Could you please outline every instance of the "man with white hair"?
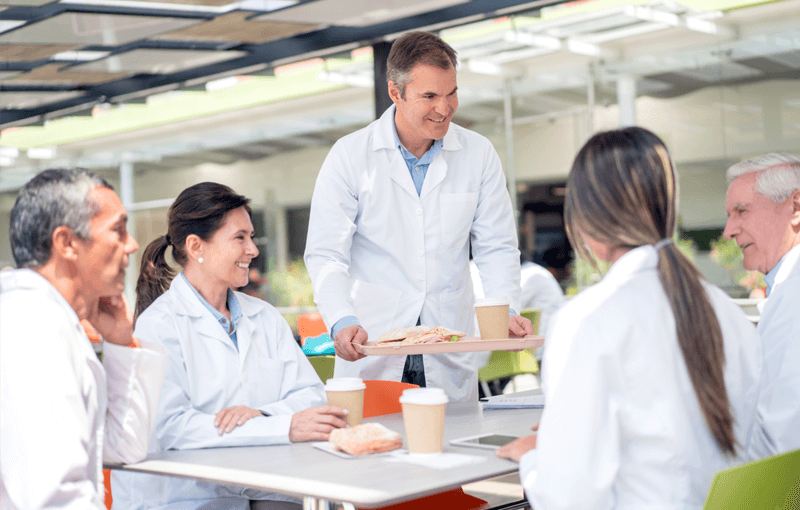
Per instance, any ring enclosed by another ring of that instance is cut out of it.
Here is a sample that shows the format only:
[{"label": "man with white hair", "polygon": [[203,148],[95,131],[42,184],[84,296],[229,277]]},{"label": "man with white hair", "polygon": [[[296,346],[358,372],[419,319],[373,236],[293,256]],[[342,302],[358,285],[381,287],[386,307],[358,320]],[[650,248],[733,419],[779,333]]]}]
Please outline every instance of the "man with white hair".
[{"label": "man with white hair", "polygon": [[764,365],[758,411],[764,429],[758,449],[762,452],[778,453],[800,449],[800,158],[791,155],[774,153],[753,158],[732,166],[726,174],[730,184],[726,198],[727,223],[724,232],[725,237],[736,241],[744,254],[744,268],[764,273],[767,284],[767,300],[758,305],[761,315],[757,328],[763,343]]}]

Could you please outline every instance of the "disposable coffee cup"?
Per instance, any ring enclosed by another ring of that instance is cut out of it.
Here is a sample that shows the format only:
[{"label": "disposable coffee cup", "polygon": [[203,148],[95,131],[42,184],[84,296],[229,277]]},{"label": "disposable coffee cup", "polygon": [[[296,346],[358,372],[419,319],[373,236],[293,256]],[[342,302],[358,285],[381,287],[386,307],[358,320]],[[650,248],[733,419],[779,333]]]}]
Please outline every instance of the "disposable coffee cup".
[{"label": "disposable coffee cup", "polygon": [[442,447],[446,404],[449,400],[443,389],[437,388],[417,388],[405,390],[400,398],[406,434],[407,447],[410,454],[426,454],[441,453]]},{"label": "disposable coffee cup", "polygon": [[366,386],[361,378],[332,378],[327,380],[325,387],[328,403],[332,405],[336,405],[348,409],[348,414],[346,420],[349,426],[354,427],[362,423],[364,395]]},{"label": "disposable coffee cup", "polygon": [[475,306],[481,338],[482,340],[493,339],[507,339],[509,326],[509,308],[510,304],[507,298],[504,297],[500,298],[489,298],[476,300]]}]

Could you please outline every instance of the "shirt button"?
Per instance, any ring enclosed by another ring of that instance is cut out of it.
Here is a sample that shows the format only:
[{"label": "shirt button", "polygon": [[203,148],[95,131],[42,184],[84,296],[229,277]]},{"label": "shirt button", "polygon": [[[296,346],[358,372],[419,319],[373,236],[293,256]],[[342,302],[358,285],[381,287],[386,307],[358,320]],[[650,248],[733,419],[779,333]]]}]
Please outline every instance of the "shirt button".
[{"label": "shirt button", "polygon": [[418,252],[418,256],[421,257],[425,256],[424,255],[424,251],[423,250],[419,250]]},{"label": "shirt button", "polygon": [[242,373],[242,377],[243,381],[247,382],[246,381],[248,380],[247,373],[246,371]]},{"label": "shirt button", "polygon": [[421,170],[420,169],[419,166],[415,167],[416,172],[417,171]]},{"label": "shirt button", "polygon": [[421,216],[423,213],[423,209],[419,208],[416,210],[416,214]]}]

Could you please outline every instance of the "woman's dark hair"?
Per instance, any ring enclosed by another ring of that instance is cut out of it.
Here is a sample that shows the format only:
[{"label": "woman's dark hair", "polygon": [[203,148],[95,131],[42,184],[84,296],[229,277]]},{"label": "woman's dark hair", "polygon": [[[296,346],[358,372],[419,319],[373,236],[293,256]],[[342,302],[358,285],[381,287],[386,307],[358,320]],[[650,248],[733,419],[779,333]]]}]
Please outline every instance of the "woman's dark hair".
[{"label": "woman's dark hair", "polygon": [[[594,263],[580,236],[579,231],[615,250],[655,244],[664,239],[672,239],[676,225],[676,199],[677,191],[674,169],[665,145],[655,134],[640,127],[631,128],[595,134],[578,153],[569,176],[565,208],[565,222],[570,240],[582,258]],[[720,449],[735,455],[736,442],[733,430],[733,420],[724,380],[725,356],[721,329],[717,317],[702,283],[702,275],[671,241],[659,246],[658,274],[674,315],[678,342],[706,422]]]},{"label": "woman's dark hair", "polygon": [[170,208],[168,214],[168,233],[159,237],[149,244],[142,255],[140,271],[136,289],[137,299],[135,313],[136,318],[161,295],[167,290],[177,272],[166,261],[166,249],[172,245],[172,258],[183,267],[187,261],[185,242],[188,236],[194,234],[207,242],[222,227],[228,212],[244,206],[250,215],[249,199],[236,193],[228,186],[211,182],[204,182],[192,186],[182,191]]}]

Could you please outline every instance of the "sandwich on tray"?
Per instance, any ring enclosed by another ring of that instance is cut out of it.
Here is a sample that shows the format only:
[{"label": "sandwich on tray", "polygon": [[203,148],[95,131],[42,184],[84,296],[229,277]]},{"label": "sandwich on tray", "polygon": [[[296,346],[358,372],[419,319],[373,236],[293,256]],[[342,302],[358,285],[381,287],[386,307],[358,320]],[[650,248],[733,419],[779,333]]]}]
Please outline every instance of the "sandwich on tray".
[{"label": "sandwich on tray", "polygon": [[434,327],[420,326],[411,327],[392,330],[382,335],[377,339],[376,344],[381,345],[391,344],[394,345],[404,345],[445,342],[452,342],[457,341],[464,337],[466,333],[439,326]]}]

